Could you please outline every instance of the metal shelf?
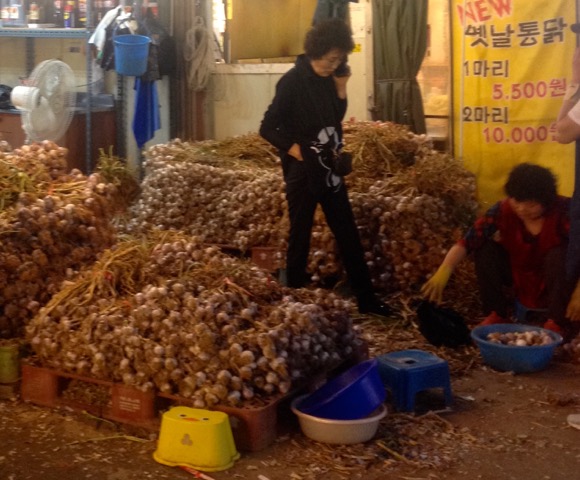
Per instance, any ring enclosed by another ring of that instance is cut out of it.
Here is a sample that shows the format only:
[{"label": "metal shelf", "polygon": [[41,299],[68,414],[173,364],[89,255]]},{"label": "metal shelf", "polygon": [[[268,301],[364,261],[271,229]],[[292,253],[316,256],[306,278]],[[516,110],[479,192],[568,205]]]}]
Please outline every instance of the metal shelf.
[{"label": "metal shelf", "polygon": [[87,30],[83,28],[52,28],[48,29],[30,28],[18,28],[2,27],[0,30],[0,37],[14,37],[37,38],[85,38],[87,35]]},{"label": "metal shelf", "polygon": [[[33,28],[0,26],[0,37],[15,37],[26,38],[26,49],[27,71],[28,75],[36,65],[34,56],[35,50],[35,38],[71,38],[84,39],[87,45],[95,27],[83,28]],[[86,67],[87,101],[85,108],[86,116],[86,147],[85,162],[87,173],[91,173],[94,167],[91,156],[92,148],[92,138],[91,134],[93,121],[91,117],[92,106],[90,89],[93,80],[92,63],[92,55],[86,55]],[[115,106],[117,117],[117,155],[124,157],[126,153],[125,130],[125,94],[126,96],[124,77],[117,75],[117,95]],[[123,7],[130,5],[136,6],[136,17],[139,21],[144,0],[119,0],[119,5]],[[87,25],[92,25],[92,2],[87,1]],[[89,53],[91,48],[86,48]]]},{"label": "metal shelf", "polygon": [[[88,43],[92,30],[91,28],[35,28],[13,27],[0,27],[0,37],[15,37],[26,38],[26,50],[27,74],[30,74],[35,65],[34,51],[35,49],[34,38],[73,38],[84,39]],[[85,167],[88,175],[92,172],[94,167],[91,156],[92,154],[92,127],[91,110],[92,108],[90,90],[93,76],[92,73],[92,59],[91,55],[86,55],[87,104],[85,109],[86,117],[86,138]],[[91,2],[87,2],[87,15],[86,20],[88,25],[92,25],[92,11]]]}]

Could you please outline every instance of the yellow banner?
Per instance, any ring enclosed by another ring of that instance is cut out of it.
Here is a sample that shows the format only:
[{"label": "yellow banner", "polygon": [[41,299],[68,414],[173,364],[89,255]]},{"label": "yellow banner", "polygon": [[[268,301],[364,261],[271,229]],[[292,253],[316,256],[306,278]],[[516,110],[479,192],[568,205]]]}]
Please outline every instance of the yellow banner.
[{"label": "yellow banner", "polygon": [[574,145],[559,145],[554,139],[554,126],[570,76],[572,56],[576,45],[576,35],[569,29],[576,17],[576,4],[570,0],[552,0],[544,2],[527,0],[452,0],[454,113],[454,153],[477,178],[479,201],[484,209],[504,196],[503,186],[511,167],[523,162],[537,163],[551,169],[558,176],[560,194],[572,195],[574,172]]}]

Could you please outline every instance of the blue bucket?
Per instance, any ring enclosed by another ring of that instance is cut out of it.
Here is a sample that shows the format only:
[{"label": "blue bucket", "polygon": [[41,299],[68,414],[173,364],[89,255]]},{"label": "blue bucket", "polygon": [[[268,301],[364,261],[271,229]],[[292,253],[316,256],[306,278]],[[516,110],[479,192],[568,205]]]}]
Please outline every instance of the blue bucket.
[{"label": "blue bucket", "polygon": [[115,69],[118,74],[128,76],[141,76],[146,72],[149,49],[149,45],[151,41],[149,37],[141,35],[126,34],[126,35],[114,36]]},{"label": "blue bucket", "polygon": [[376,409],[385,401],[386,391],[379,374],[377,359],[369,359],[350,368],[338,376],[330,380],[300,402],[297,409],[306,414],[321,418],[340,420],[351,420],[364,418]]}]

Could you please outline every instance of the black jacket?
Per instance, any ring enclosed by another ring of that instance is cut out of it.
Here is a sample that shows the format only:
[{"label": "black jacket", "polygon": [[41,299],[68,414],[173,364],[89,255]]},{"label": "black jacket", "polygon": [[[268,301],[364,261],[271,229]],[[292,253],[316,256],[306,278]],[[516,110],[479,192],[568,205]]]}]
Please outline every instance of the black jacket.
[{"label": "black jacket", "polygon": [[347,100],[338,97],[333,77],[322,77],[317,75],[312,68],[309,61],[305,55],[300,55],[297,59],[295,66],[282,77],[277,84],[275,96],[262,121],[260,129],[260,135],[281,151],[279,155],[283,158],[294,143],[304,146],[319,140],[319,134],[326,129],[337,133],[338,140],[342,142],[342,121],[346,112]]}]

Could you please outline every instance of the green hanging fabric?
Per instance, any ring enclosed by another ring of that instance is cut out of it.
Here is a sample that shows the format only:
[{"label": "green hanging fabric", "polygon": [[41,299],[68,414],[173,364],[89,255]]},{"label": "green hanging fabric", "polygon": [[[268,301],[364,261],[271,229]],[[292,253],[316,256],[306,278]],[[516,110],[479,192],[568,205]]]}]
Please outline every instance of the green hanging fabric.
[{"label": "green hanging fabric", "polygon": [[423,61],[427,46],[427,22],[428,0],[373,0],[373,36],[375,83],[375,107],[374,111],[376,120],[389,121],[409,126],[412,131],[418,134],[426,133],[425,120],[421,92],[416,77]]},{"label": "green hanging fabric", "polygon": [[312,24],[314,25],[324,20],[332,18],[340,18],[350,24],[349,11],[349,3],[358,3],[359,0],[317,0],[317,3]]}]

